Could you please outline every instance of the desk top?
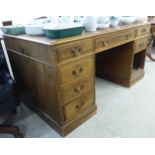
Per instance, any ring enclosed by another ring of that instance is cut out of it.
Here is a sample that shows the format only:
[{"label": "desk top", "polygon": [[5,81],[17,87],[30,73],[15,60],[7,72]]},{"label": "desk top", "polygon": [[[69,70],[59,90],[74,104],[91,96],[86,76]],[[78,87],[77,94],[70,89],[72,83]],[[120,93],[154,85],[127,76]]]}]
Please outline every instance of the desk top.
[{"label": "desk top", "polygon": [[119,26],[115,28],[109,28],[105,30],[98,30],[95,32],[84,32],[83,34],[74,36],[72,37],[63,38],[59,39],[50,39],[43,36],[30,36],[25,34],[23,35],[8,35],[4,34],[4,36],[18,39],[25,40],[33,42],[37,42],[37,43],[46,45],[51,46],[64,43],[77,40],[81,39],[90,38],[88,37],[93,37],[101,35],[104,35],[117,32],[121,31],[125,31],[127,30],[137,28],[135,27],[148,26],[146,25],[150,26],[150,23],[146,23],[142,24],[138,24],[124,25]]}]

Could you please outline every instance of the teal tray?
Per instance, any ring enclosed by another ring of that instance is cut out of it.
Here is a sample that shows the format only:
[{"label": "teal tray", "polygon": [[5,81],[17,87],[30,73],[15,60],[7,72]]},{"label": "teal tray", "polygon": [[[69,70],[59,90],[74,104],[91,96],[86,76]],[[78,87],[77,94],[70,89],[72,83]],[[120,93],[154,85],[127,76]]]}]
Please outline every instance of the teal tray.
[{"label": "teal tray", "polygon": [[82,27],[69,28],[67,29],[53,30],[44,29],[44,34],[45,32],[46,37],[54,39],[57,39],[71,36],[83,34],[82,33],[84,29],[84,26],[80,26]]},{"label": "teal tray", "polygon": [[1,27],[2,32],[6,34],[14,35],[25,34],[25,27],[21,26],[22,27],[11,26],[7,26],[5,27]]}]

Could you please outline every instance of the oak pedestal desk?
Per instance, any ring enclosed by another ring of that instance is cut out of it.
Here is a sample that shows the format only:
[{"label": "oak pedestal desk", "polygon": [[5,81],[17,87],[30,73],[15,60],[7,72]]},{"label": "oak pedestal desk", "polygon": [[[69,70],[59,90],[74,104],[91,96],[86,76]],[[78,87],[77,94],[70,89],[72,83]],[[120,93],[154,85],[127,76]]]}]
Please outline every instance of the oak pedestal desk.
[{"label": "oak pedestal desk", "polygon": [[43,37],[38,37],[23,35],[14,36],[10,35],[4,35],[6,45],[18,85],[25,104],[33,109],[50,125],[63,136],[64,136],[96,113],[95,94],[95,75],[128,87],[134,84],[144,76],[144,65],[147,46],[147,37],[150,30],[150,24],[132,24],[134,25],[123,26],[95,32],[87,33],[77,36],[54,40]]}]

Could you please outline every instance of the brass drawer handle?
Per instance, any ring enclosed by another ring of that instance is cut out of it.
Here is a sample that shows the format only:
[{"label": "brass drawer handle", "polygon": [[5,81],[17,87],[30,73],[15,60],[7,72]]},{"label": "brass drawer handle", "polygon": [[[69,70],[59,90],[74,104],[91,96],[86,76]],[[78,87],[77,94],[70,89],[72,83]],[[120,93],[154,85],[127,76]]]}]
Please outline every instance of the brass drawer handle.
[{"label": "brass drawer handle", "polygon": [[77,105],[74,107],[78,110],[80,110],[80,107],[81,106]]},{"label": "brass drawer handle", "polygon": [[22,47],[21,46],[21,50],[20,50],[22,54],[29,55],[29,52],[26,50],[28,49],[26,49]]},{"label": "brass drawer handle", "polygon": [[144,43],[140,43],[139,46],[139,48],[143,48],[144,47]]},{"label": "brass drawer handle", "polygon": [[21,46],[21,53],[25,53],[23,46],[22,48]]},{"label": "brass drawer handle", "polygon": [[73,69],[72,74],[77,76],[77,72],[78,71],[74,70]]},{"label": "brass drawer handle", "polygon": [[74,55],[76,52],[76,50],[74,46],[71,50],[71,51]]},{"label": "brass drawer handle", "polygon": [[77,50],[76,49],[75,56],[79,56],[80,54],[81,53]]},{"label": "brass drawer handle", "polygon": [[141,32],[143,33],[147,32],[147,31],[144,27]]},{"label": "brass drawer handle", "polygon": [[83,72],[83,67],[79,67],[81,68],[77,68],[77,69],[72,71],[72,75],[77,76],[75,77],[79,77]]},{"label": "brass drawer handle", "polygon": [[82,47],[78,47],[78,51],[81,52],[82,51]]},{"label": "brass drawer handle", "polygon": [[125,34],[126,40],[129,40],[131,38],[131,34],[127,34],[126,36]]},{"label": "brass drawer handle", "polygon": [[81,92],[81,89],[78,87],[74,89],[74,92],[78,94],[82,93]]},{"label": "brass drawer handle", "polygon": [[75,107],[78,111],[81,110],[82,107],[85,103],[85,101],[80,102],[78,105],[75,106]]},{"label": "brass drawer handle", "polygon": [[80,75],[83,71],[83,67],[80,67],[79,70]]},{"label": "brass drawer handle", "polygon": [[103,41],[101,42],[104,47],[107,47],[109,45],[109,41]]},{"label": "brass drawer handle", "polygon": [[77,46],[75,47],[70,51],[75,55],[73,56],[78,56],[82,53],[80,53],[82,49],[80,47],[78,48]]},{"label": "brass drawer handle", "polygon": [[80,85],[82,86],[79,86],[75,88],[74,87],[74,92],[78,94],[79,94],[83,91],[84,85]]}]

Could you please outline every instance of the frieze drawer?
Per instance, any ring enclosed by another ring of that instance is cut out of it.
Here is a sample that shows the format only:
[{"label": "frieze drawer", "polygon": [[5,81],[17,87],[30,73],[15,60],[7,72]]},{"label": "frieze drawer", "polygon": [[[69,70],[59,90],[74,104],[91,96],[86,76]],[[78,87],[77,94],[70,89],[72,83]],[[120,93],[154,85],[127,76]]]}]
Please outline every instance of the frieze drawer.
[{"label": "frieze drawer", "polygon": [[60,45],[56,47],[55,46],[56,55],[56,59],[58,63],[63,62],[72,58],[75,58],[81,56],[85,54],[88,54],[92,52],[93,50],[93,46],[92,39],[86,39],[84,40],[83,40],[67,44]]},{"label": "frieze drawer", "polygon": [[101,37],[96,39],[95,42],[96,51],[102,51],[107,49],[112,48],[121,44],[124,43],[128,42],[134,39],[134,31],[129,31],[129,32],[116,35],[112,36],[104,37],[106,36]]}]

